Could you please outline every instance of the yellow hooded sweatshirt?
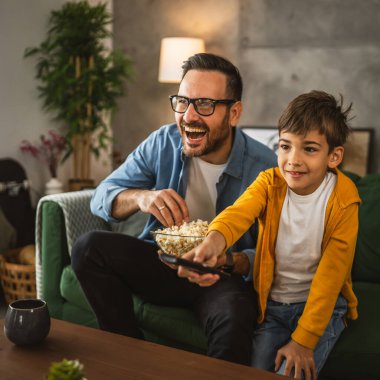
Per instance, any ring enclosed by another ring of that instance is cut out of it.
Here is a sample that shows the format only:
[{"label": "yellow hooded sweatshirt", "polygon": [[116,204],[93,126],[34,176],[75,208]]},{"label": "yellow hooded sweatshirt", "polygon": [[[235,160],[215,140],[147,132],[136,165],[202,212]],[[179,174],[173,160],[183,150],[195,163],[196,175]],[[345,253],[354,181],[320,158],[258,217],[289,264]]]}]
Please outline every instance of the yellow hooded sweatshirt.
[{"label": "yellow hooded sweatshirt", "polygon": [[[335,169],[337,176],[336,185],[329,199],[326,209],[324,232],[322,243],[322,255],[312,283],[303,313],[292,336],[293,340],[306,347],[314,349],[325,330],[331,318],[338,296],[341,292],[348,304],[347,318],[357,319],[357,299],[352,288],[351,271],[355,250],[358,228],[358,211],[360,200],[357,189],[353,182],[340,171]],[[287,185],[278,168],[273,168],[259,174],[257,178],[237,200],[234,204],[227,208],[216,217],[209,226],[209,231],[216,230],[224,235],[228,248],[235,243],[257,218],[259,223],[259,233],[253,270],[254,286],[258,295],[259,312],[258,323],[263,322],[268,295],[273,281],[275,258],[275,249],[280,217],[287,190]]]}]

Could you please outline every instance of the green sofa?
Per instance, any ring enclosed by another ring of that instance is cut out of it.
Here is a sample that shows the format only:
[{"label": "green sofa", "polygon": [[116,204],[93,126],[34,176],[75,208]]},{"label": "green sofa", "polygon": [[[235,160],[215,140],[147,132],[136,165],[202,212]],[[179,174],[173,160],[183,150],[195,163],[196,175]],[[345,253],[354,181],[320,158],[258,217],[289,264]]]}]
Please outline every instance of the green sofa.
[{"label": "green sofa", "polygon": [[[71,247],[77,236],[87,231],[98,229],[112,230],[136,235],[141,229],[145,221],[144,214],[137,214],[120,224],[109,224],[91,215],[89,209],[91,190],[45,196],[38,203],[36,236],[37,250],[36,268],[38,296],[46,300],[52,317],[93,327],[98,327],[96,319],[83,294],[70,265],[70,253]],[[370,174],[363,178],[352,175],[363,201],[359,214],[360,223],[355,262],[352,271],[355,291],[359,300],[359,319],[350,322],[331,354],[320,376],[322,380],[340,379],[345,380],[380,379],[380,374],[377,366],[380,361],[380,180],[380,174]],[[205,353],[206,339],[192,313],[182,308],[164,307],[148,303],[135,296],[134,303],[136,315],[147,340],[199,353]]]}]

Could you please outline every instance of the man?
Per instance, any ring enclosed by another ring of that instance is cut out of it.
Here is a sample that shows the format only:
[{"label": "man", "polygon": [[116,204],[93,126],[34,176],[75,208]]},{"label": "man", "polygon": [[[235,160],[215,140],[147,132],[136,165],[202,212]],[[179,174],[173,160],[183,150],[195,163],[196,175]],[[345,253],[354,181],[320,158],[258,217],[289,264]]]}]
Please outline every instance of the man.
[{"label": "man", "polygon": [[183,65],[183,75],[178,94],[169,98],[176,118],[176,124],[164,126],[150,135],[126,160],[123,164],[101,183],[96,190],[91,203],[92,212],[108,221],[119,221],[140,210],[151,215],[140,238],[107,232],[92,232],[81,237],[74,246],[72,262],[74,270],[95,313],[102,329],[139,338],[143,338],[133,312],[132,293],[150,302],[162,305],[187,307],[194,311],[207,337],[208,343],[208,355],[227,360],[249,365],[253,332],[257,315],[252,284],[245,281],[242,275],[248,275],[256,241],[257,227],[253,226],[222,259],[220,264],[233,263],[234,275],[227,281],[220,281],[212,287],[201,287],[177,276],[177,272],[160,261],[157,254],[157,247],[150,240],[149,232],[158,228],[200,218],[209,221],[236,199],[260,172],[276,164],[275,155],[265,146],[251,139],[236,128],[242,111],[242,82],[238,69],[225,59],[211,54],[198,54],[189,58]]}]

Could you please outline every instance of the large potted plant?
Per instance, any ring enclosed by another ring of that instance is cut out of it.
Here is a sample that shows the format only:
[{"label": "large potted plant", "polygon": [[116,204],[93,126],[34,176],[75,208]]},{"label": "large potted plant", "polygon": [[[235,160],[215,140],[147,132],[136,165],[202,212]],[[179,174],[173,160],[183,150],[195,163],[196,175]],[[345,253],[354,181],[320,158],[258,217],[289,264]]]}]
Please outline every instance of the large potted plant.
[{"label": "large potted plant", "polygon": [[38,89],[45,110],[53,112],[56,119],[64,122],[64,128],[62,132],[67,142],[67,149],[63,161],[73,154],[73,173],[71,181],[73,190],[91,184],[90,154],[98,156],[101,150],[108,148],[110,141],[109,127],[106,122],[109,117],[109,112],[116,108],[116,99],[124,93],[124,81],[132,77],[132,62],[121,50],[108,50],[103,41],[112,36],[108,26],[113,21],[104,3],[92,7],[86,1],[65,3],[60,10],[52,11],[49,22],[47,37],[38,47],[28,48],[25,52],[25,57],[37,57],[36,70],[36,77],[40,82]]}]

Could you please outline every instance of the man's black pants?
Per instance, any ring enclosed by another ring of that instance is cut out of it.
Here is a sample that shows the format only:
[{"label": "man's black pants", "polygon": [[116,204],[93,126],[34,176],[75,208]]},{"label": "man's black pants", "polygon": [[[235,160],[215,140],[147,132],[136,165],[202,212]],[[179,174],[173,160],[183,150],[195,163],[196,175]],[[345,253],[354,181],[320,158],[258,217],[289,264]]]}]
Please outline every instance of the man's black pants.
[{"label": "man's black pants", "polygon": [[158,305],[183,307],[193,310],[205,333],[208,343],[207,355],[234,362],[249,365],[251,358],[251,351],[253,332],[257,317],[256,296],[251,283],[246,283],[239,275],[233,275],[230,279],[220,280],[213,286],[203,288],[177,276],[176,272],[161,262],[158,257],[157,247],[152,244],[124,234],[101,231],[94,231],[81,236],[74,245],[72,253],[72,266],[87,298],[97,317],[101,329],[137,338],[143,337],[134,315],[133,309],[132,292],[147,301]]}]

